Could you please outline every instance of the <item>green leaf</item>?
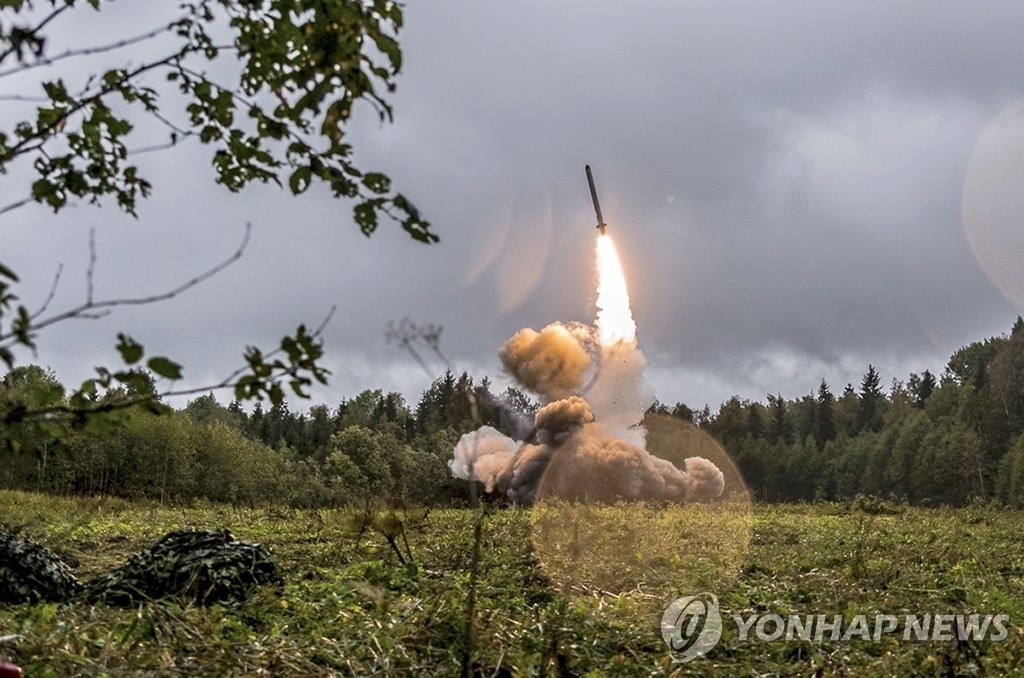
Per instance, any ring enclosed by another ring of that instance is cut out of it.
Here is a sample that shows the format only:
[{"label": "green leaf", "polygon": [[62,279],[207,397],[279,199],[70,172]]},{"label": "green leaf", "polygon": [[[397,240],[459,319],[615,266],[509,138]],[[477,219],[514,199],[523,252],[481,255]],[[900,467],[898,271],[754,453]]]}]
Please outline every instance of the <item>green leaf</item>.
[{"label": "green leaf", "polygon": [[130,337],[122,333],[118,335],[118,341],[117,348],[126,364],[131,365],[141,360],[144,354],[144,347],[140,344],[136,342]]},{"label": "green leaf", "polygon": [[180,379],[182,376],[180,364],[176,363],[165,357],[158,356],[149,360],[147,364],[149,368],[157,375],[161,377],[173,380]]},{"label": "green leaf", "polygon": [[353,210],[353,214],[356,222],[364,235],[371,236],[378,226],[378,221],[377,210],[381,208],[381,199],[369,199],[355,206]]},{"label": "green leaf", "polygon": [[296,195],[303,193],[309,186],[311,181],[312,171],[309,166],[300,166],[292,174],[289,180],[289,186],[293,194]]},{"label": "green leaf", "polygon": [[374,172],[364,174],[363,181],[365,186],[375,193],[380,194],[387,193],[390,189],[391,183],[389,177],[381,173]]}]

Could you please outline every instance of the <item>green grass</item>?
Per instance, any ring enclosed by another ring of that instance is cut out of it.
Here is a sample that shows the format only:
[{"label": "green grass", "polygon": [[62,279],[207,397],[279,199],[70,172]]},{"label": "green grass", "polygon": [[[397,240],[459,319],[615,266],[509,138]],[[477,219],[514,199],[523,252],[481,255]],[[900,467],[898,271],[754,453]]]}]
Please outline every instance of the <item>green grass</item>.
[{"label": "green grass", "polygon": [[[1024,670],[1024,640],[1017,626],[1024,613],[1024,513],[981,506],[958,510],[912,508],[863,502],[845,505],[652,507],[639,505],[594,508],[554,504],[536,510],[498,509],[486,514],[476,600],[474,661],[487,676],[501,666],[516,675],[719,675],[1006,675]],[[0,521],[59,552],[84,579],[113,566],[171,529],[229,527],[237,538],[261,543],[273,550],[287,582],[281,592],[263,590],[238,608],[202,608],[163,601],[129,609],[102,606],[39,604],[0,607],[0,635],[19,634],[23,639],[0,650],[32,676],[213,675],[458,675],[463,652],[475,512],[455,509],[378,512],[370,522],[357,510],[292,511],[203,505],[172,507],[108,499],[76,499],[0,491]],[[979,612],[1010,615],[1009,636],[1005,641],[905,641],[897,634],[878,641],[762,641],[739,638],[731,616],[764,613],[833,615]],[[661,611],[671,599],[705,590],[717,593],[726,622],[722,640],[709,656],[674,665],[657,627]]]}]

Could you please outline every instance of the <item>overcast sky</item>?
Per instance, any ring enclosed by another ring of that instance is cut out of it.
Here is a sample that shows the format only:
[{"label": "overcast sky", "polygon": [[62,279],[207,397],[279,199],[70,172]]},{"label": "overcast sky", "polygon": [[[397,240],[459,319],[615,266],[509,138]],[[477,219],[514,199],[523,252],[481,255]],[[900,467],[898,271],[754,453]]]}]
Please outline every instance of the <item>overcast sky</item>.
[{"label": "overcast sky", "polygon": [[[1002,2],[583,2],[437,0],[409,3],[400,40],[405,53],[390,125],[379,125],[367,106],[350,130],[361,168],[385,170],[434,225],[443,242],[424,247],[387,222],[371,240],[358,233],[348,204],[315,189],[298,199],[269,186],[232,194],[213,184],[208,148],[138,156],[155,189],[136,220],[82,205],[57,218],[35,205],[0,217],[4,244],[0,260],[20,273],[28,306],[41,304],[59,262],[65,267],[54,311],[83,299],[89,225],[97,229],[96,297],[154,294],[185,280],[229,255],[251,221],[253,240],[243,259],[214,279],[170,302],[52,328],[41,339],[38,359],[70,384],[89,376],[94,365],[117,363],[113,347],[119,330],[185,364],[186,387],[213,383],[239,365],[246,344],[271,345],[302,322],[315,326],[335,303],[339,309],[324,335],[332,384],[315,392],[315,401],[333,404],[366,388],[402,391],[412,403],[446,365],[427,353],[428,373],[384,336],[391,319],[443,326],[441,349],[455,371],[491,377],[499,391],[511,382],[498,371],[497,348],[520,327],[593,320],[595,224],[583,164],[593,165],[606,221],[622,256],[650,380],[660,401],[715,409],[731,395],[762,402],[769,392],[797,399],[826,379],[836,394],[875,364],[885,383],[927,369],[939,374],[957,347],[1008,331],[1024,302],[1024,32],[1024,2]],[[22,196],[26,188],[3,176],[3,204]]]}]

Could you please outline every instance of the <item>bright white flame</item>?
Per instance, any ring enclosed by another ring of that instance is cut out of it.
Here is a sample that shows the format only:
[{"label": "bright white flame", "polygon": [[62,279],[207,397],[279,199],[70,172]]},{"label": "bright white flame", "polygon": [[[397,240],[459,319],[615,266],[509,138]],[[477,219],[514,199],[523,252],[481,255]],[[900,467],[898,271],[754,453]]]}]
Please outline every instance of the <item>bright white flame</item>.
[{"label": "bright white flame", "polygon": [[602,233],[597,239],[598,286],[597,291],[597,324],[602,345],[611,346],[619,341],[634,341],[636,334],[636,326],[631,313],[626,283],[622,268],[610,236]]}]

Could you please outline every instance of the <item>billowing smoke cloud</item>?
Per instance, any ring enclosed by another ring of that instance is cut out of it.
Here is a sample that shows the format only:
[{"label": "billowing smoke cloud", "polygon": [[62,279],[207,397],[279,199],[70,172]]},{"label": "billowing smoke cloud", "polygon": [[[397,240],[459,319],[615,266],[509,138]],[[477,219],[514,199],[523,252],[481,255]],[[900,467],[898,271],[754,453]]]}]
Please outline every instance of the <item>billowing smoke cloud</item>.
[{"label": "billowing smoke cloud", "polygon": [[535,415],[534,430],[527,442],[518,442],[487,426],[462,437],[449,464],[454,476],[482,481],[488,492],[499,492],[515,503],[527,504],[552,495],[575,501],[611,503],[620,500],[644,500],[689,502],[713,500],[724,492],[724,477],[719,468],[703,457],[689,457],[682,469],[644,450],[646,432],[641,425],[642,417],[653,398],[642,376],[646,361],[633,340],[620,340],[609,346],[602,345],[594,329],[577,323],[566,325],[554,323],[538,331],[529,328],[518,331],[498,353],[505,370],[524,388],[538,395],[544,404]]},{"label": "billowing smoke cloud", "polygon": [[578,324],[568,325],[553,323],[538,331],[525,327],[508,340],[498,354],[504,368],[520,385],[542,397],[545,402],[566,398],[583,386],[584,374],[590,363],[590,358],[580,338],[589,339],[589,328]]},{"label": "billowing smoke cloud", "polygon": [[494,491],[499,476],[508,468],[521,444],[489,426],[484,426],[476,431],[463,435],[455,446],[452,460],[448,462],[452,473],[457,477],[467,479],[475,478],[483,483],[488,492]]},{"label": "billowing smoke cloud", "polygon": [[552,402],[539,409],[535,417],[536,439],[540,444],[558,445],[566,441],[594,418],[589,405],[584,399],[576,395],[572,395],[565,399]]}]

